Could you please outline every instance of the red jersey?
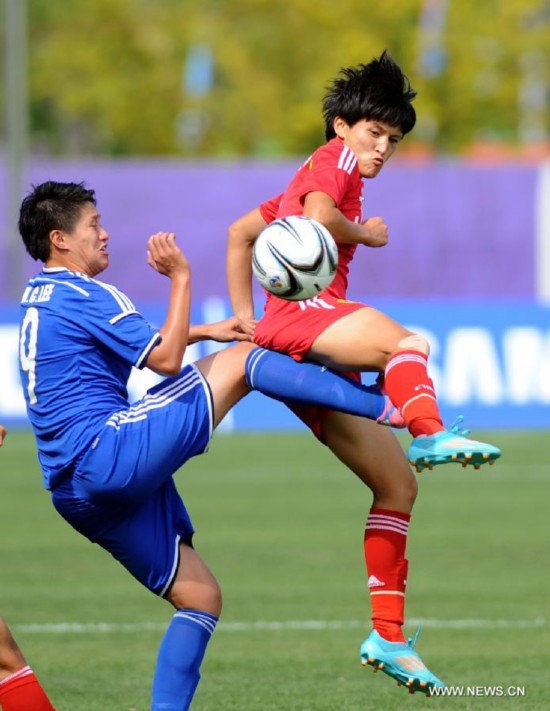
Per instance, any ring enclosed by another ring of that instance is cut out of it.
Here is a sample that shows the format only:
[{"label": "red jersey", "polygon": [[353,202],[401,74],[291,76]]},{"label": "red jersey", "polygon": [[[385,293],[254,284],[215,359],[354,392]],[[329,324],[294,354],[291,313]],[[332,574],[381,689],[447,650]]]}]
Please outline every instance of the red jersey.
[{"label": "red jersey", "polygon": [[[316,150],[297,172],[284,193],[262,204],[259,208],[263,218],[269,223],[278,218],[303,214],[304,201],[307,194],[316,191],[328,194],[345,217],[354,222],[360,222],[362,218],[362,190],[363,186],[355,154],[339,138],[335,138]],[[349,264],[354,255],[357,245],[353,244],[337,244],[339,258],[336,276],[331,284],[322,294],[332,296],[339,299],[345,299],[348,285]],[[281,308],[290,303],[269,295],[266,305],[266,311],[275,306]]]},{"label": "red jersey", "polygon": [[[268,294],[263,316],[256,326],[254,339],[257,345],[287,353],[297,360],[304,359],[316,338],[333,322],[363,307],[360,303],[346,301],[349,266],[358,245],[352,244],[338,244],[338,265],[336,275],[330,286],[314,298],[301,301],[287,301]],[[333,199],[338,209],[350,220],[360,222],[362,213],[362,182],[355,154],[340,139],[335,138],[315,151],[298,171],[283,194],[260,205],[261,214],[268,224],[279,217],[303,214],[303,206],[306,195],[313,191],[325,192]]]},{"label": "red jersey", "polygon": [[[287,353],[299,361],[305,357],[317,337],[331,324],[365,306],[359,303],[346,301],[349,267],[357,246],[353,244],[338,244],[338,264],[336,276],[330,286],[315,298],[300,302],[283,300],[267,293],[264,315],[257,324],[254,339],[257,345]],[[260,205],[260,211],[267,224],[280,217],[303,214],[304,201],[307,194],[314,191],[324,192],[333,199],[338,209],[350,220],[357,222],[362,221],[362,182],[355,154],[338,137],[316,150],[297,172],[284,193]],[[329,411],[314,407],[288,405],[321,440],[324,416]],[[360,382],[360,373],[346,373],[350,377]]]}]

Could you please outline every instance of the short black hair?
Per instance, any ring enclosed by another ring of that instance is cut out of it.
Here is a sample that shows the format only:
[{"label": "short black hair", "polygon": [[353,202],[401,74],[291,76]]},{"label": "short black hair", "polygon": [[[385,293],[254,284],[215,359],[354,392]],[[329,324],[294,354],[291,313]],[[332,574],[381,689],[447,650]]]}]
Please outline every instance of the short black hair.
[{"label": "short black hair", "polygon": [[46,262],[50,255],[50,233],[54,230],[69,232],[73,229],[80,215],[83,206],[87,203],[96,204],[95,192],[87,188],[84,183],[64,183],[52,181],[48,181],[32,187],[32,192],[25,197],[21,206],[18,227],[27,251],[35,260]]},{"label": "short black hair", "polygon": [[379,58],[375,58],[367,64],[341,69],[337,78],[332,81],[323,100],[323,114],[325,122],[325,134],[327,141],[335,137],[334,122],[337,117],[344,119],[348,125],[352,126],[360,120],[377,120],[400,129],[404,135],[411,131],[416,122],[416,113],[411,103],[416,95],[408,79],[399,66],[385,50]]}]

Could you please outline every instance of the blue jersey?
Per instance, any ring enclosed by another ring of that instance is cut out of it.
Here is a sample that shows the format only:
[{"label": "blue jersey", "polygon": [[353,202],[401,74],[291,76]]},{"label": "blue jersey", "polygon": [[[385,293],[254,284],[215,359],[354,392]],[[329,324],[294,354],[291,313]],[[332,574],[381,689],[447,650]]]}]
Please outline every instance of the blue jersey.
[{"label": "blue jersey", "polygon": [[113,286],[63,268],[46,268],[29,281],[21,302],[20,348],[20,369],[29,418],[34,430],[46,489],[54,488],[94,439],[98,431],[112,414],[128,407],[126,385],[132,366],[143,367],[152,349],[160,340],[160,334],[138,313],[130,300]]}]

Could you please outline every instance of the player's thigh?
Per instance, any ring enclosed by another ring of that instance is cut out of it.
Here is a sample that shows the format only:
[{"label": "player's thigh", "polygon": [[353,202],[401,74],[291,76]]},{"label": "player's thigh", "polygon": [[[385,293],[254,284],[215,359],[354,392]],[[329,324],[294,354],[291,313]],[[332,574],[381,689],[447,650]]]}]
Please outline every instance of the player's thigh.
[{"label": "player's thigh", "polygon": [[255,346],[251,343],[242,342],[199,360],[195,364],[207,380],[211,391],[214,411],[213,416],[214,426],[215,428],[227,413],[249,390],[245,378],[245,365],[246,357]]},{"label": "player's thigh", "polygon": [[357,310],[332,323],[314,341],[307,357],[334,368],[348,370],[384,369],[390,355],[395,352],[400,341],[412,333],[385,314],[371,307],[366,307]]},{"label": "player's thigh", "polygon": [[208,448],[213,428],[213,405],[210,388],[197,366],[187,365],[178,376],[167,379],[151,388],[144,397],[125,410],[114,413],[97,434],[95,441],[78,462],[73,473],[75,489],[81,498],[98,503],[126,505],[143,501],[174,474],[176,470],[191,458],[203,453]]},{"label": "player's thigh", "polygon": [[69,478],[56,487],[52,494],[52,501],[59,514],[78,532],[110,553],[135,578],[153,593],[164,598],[172,586],[177,576],[181,542],[191,543],[194,531],[190,516],[172,478],[149,493],[147,497],[138,504],[132,502],[111,504],[90,501],[80,496],[78,483]]},{"label": "player's thigh", "polygon": [[191,547],[185,543],[181,543],[178,569],[173,583],[166,597],[177,609],[188,608],[200,610],[219,616],[222,608],[222,596],[219,584],[207,565],[198,553]]},{"label": "player's thigh", "polygon": [[417,493],[417,482],[405,455],[404,450],[391,429],[364,418],[337,412],[330,412],[322,419],[322,439],[332,452],[373,491],[373,506],[408,513],[412,509]]}]

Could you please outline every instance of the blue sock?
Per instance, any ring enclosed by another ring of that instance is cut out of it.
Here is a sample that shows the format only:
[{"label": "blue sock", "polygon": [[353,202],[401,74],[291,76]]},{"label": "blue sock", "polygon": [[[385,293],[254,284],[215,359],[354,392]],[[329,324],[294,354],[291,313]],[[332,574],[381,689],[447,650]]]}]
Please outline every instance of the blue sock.
[{"label": "blue sock", "polygon": [[179,609],[173,617],[160,646],[153,684],[151,711],[186,711],[190,708],[191,702],[200,678],[200,668],[207,646],[218,620],[216,616],[209,613],[191,609]]},{"label": "blue sock", "polygon": [[251,388],[278,400],[320,406],[376,420],[384,410],[386,402],[379,389],[373,386],[366,386],[339,373],[311,361],[296,362],[291,357],[281,353],[257,347],[248,354],[246,365],[246,379]]}]

